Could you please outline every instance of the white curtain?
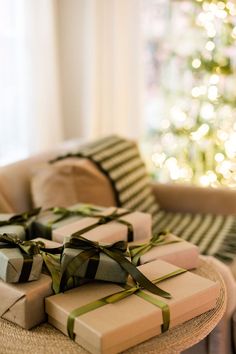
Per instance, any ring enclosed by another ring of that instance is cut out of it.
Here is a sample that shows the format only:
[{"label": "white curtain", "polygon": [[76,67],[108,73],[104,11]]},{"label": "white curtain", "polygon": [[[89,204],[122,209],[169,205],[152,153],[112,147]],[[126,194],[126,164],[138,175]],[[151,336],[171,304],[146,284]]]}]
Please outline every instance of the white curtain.
[{"label": "white curtain", "polygon": [[108,134],[115,133],[137,138],[142,133],[142,103],[141,94],[142,80],[140,20],[140,0],[59,0],[60,23],[60,41],[63,94],[63,101],[66,135],[70,137],[77,135],[93,138]]},{"label": "white curtain", "polygon": [[142,85],[140,19],[140,0],[0,0],[0,164],[52,147],[64,138],[93,138],[108,134],[115,133],[137,138],[142,130],[141,123],[142,110],[141,89]]},{"label": "white curtain", "polygon": [[24,157],[31,153],[46,150],[62,140],[63,136],[62,126],[60,80],[59,70],[57,38],[57,0],[0,0],[0,162],[4,163],[15,159]]}]

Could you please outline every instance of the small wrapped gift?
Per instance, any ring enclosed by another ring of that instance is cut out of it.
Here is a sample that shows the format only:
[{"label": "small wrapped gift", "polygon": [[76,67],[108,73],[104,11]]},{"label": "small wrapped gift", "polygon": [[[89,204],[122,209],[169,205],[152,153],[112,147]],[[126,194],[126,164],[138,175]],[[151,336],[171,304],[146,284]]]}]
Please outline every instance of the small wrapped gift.
[{"label": "small wrapped gift", "polygon": [[11,234],[4,234],[0,236],[0,278],[4,281],[10,283],[14,283],[31,281],[36,280],[39,278],[41,272],[43,261],[42,257],[40,254],[40,246],[44,246],[41,242],[23,241],[16,236]]},{"label": "small wrapped gift", "polygon": [[126,257],[128,256],[127,249],[127,242],[123,241],[119,241],[113,244],[103,244],[89,240],[80,236],[71,236],[68,241],[64,245],[61,261],[61,273],[60,290],[64,291],[72,287],[70,286],[72,278],[89,279],[93,279],[113,282],[118,283],[125,283],[127,279],[128,274],[141,286],[153,293],[164,297],[169,298],[170,294],[160,289],[146,278]]},{"label": "small wrapped gift", "polygon": [[[127,280],[128,273],[122,268],[118,262],[113,259],[103,252],[98,253],[96,246],[99,244],[95,244],[88,240],[84,239],[73,239],[73,237],[67,239],[67,241],[64,245],[64,250],[62,254],[61,263],[61,269],[63,274],[68,267],[71,261],[77,257],[77,259],[82,261],[84,256],[85,250],[89,250],[90,245],[91,252],[94,248],[94,254],[89,255],[88,259],[84,262],[78,265],[73,273],[71,273],[71,276],[76,276],[81,278],[90,279],[95,279],[99,280],[115,282],[120,283],[125,283]],[[127,244],[123,242],[120,242],[115,245],[109,246],[109,249],[112,249],[121,253],[125,256],[128,256],[127,251]],[[93,249],[93,244],[95,246]]]},{"label": "small wrapped gift", "polygon": [[135,242],[129,243],[129,249],[133,264],[137,265],[142,264],[148,263],[155,260],[160,259],[168,262],[182,268],[188,269],[192,269],[197,267],[199,263],[199,251],[198,247],[170,233],[163,232],[159,234],[153,235],[152,238],[141,243]]},{"label": "small wrapped gift", "polygon": [[50,276],[43,274],[42,273],[40,277],[37,281],[17,284],[11,284],[0,281],[0,291],[1,295],[0,310],[0,314],[1,318],[8,320],[26,329],[29,329],[45,321],[46,319],[45,311],[44,306],[44,299],[48,296],[53,295],[52,286],[52,281]]},{"label": "small wrapped gift", "polygon": [[35,217],[39,214],[40,210],[40,208],[36,208],[28,212],[25,212],[21,214],[0,214],[0,234],[9,233],[17,235],[17,237],[21,239],[21,240],[30,239],[31,237],[31,225]]},{"label": "small wrapped gift", "polygon": [[104,242],[108,243],[115,242],[122,240],[126,241],[141,240],[145,238],[149,238],[151,235],[151,215],[146,213],[138,212],[133,212],[123,209],[118,209],[113,207],[105,209],[103,212],[94,214],[93,217],[86,217],[62,227],[53,230],[52,239],[58,242],[63,243],[65,236],[69,236],[74,233],[81,235],[88,239],[99,242]]},{"label": "small wrapped gift", "polygon": [[140,287],[131,285],[119,286],[115,284],[93,282],[72,290],[46,298],[46,310],[49,322],[64,333],[68,335],[90,352],[108,354],[117,353],[146,340],[170,328],[182,323],[215,307],[220,288],[219,284],[178,268],[163,261],[158,260],[138,267],[147,277],[160,285],[162,289],[171,293],[172,299],[164,299],[145,291]]},{"label": "small wrapped gift", "polygon": [[[77,221],[87,216],[103,211],[104,209],[101,207],[84,204],[77,204],[68,208],[58,207],[51,208],[47,210],[41,212],[38,216],[33,222],[31,226],[31,232],[34,237],[41,237],[51,240],[55,230],[62,227]],[[59,242],[63,243],[63,240]]]}]

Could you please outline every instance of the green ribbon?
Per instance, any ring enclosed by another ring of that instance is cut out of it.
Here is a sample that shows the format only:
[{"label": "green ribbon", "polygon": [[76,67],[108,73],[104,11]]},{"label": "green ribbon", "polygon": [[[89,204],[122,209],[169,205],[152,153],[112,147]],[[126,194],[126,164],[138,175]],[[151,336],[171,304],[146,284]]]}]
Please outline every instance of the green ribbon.
[{"label": "green ribbon", "polygon": [[90,215],[95,218],[100,218],[97,222],[82,229],[77,232],[73,233],[72,237],[73,236],[80,236],[84,234],[85,233],[90,231],[98,226],[106,224],[113,221],[123,224],[128,227],[128,233],[127,238],[128,242],[134,241],[133,240],[133,228],[132,224],[125,220],[121,219],[121,217],[125,216],[131,213],[131,211],[127,211],[119,213],[118,214],[118,209],[115,209],[112,213],[108,215],[96,214]]},{"label": "green ribbon", "polygon": [[0,222],[0,226],[15,225],[20,225],[25,226],[26,223],[33,217],[39,214],[41,208],[36,208],[34,209],[20,214],[16,214],[11,217],[7,220],[1,220]]},{"label": "green ribbon", "polygon": [[58,215],[60,216],[56,219],[48,223],[50,225],[54,224],[69,217],[78,216],[82,216],[87,217],[95,215],[93,214],[101,211],[101,208],[98,208],[88,204],[83,204],[83,205],[77,208],[72,210],[67,208],[61,207],[56,207],[48,209],[49,210],[53,212],[53,214]]},{"label": "green ribbon", "polygon": [[40,241],[31,241],[33,240],[24,241],[18,238],[18,236],[14,234],[10,234],[4,233],[5,234],[0,234],[0,240],[3,244],[0,245],[0,248],[19,248],[22,253],[32,256],[40,253],[41,246],[42,247],[44,247],[44,243]]},{"label": "green ribbon", "polygon": [[119,241],[113,244],[105,245],[100,244],[96,242],[89,240],[81,236],[77,236],[77,232],[71,236],[71,237],[69,242],[65,243],[64,247],[67,248],[79,249],[83,251],[73,258],[71,260],[62,274],[60,288],[61,291],[65,291],[68,280],[73,276],[76,275],[76,272],[81,266],[83,264],[92,257],[100,254],[101,252],[105,254],[109,257],[113,259],[141,286],[151,292],[162,297],[167,298],[171,298],[171,295],[167,292],[159,288],[155,285],[128,260],[125,256],[127,256],[126,249],[128,244],[124,241]]},{"label": "green ribbon", "polygon": [[[51,229],[52,225],[69,217],[78,216],[98,218],[100,219],[95,223],[79,231],[77,234],[81,235],[95,228],[100,225],[108,223],[112,221],[116,221],[127,226],[128,232],[127,238],[128,242],[133,241],[133,228],[132,224],[127,221],[119,218],[123,216],[130,214],[130,211],[123,212],[119,214],[116,208],[111,214],[107,215],[102,215],[97,212],[101,212],[101,208],[98,208],[88,204],[86,204],[76,209],[72,210],[62,207],[56,207],[48,209],[48,211],[52,211],[55,215],[59,215],[59,217],[52,221],[49,221],[46,226],[48,229],[47,235],[50,239],[51,233]],[[37,230],[39,233],[38,225]]]},{"label": "green ribbon", "polygon": [[[163,323],[161,327],[162,334],[169,329],[170,321],[170,313],[168,304],[148,294],[141,289],[143,289],[140,285],[132,286],[126,284],[124,286],[125,290],[123,290],[114,294],[106,296],[102,298],[75,309],[71,311],[68,317],[67,322],[67,330],[69,337],[73,340],[75,339],[74,328],[74,323],[76,318],[82,315],[99,308],[107,304],[114,303],[134,294],[149,302],[155,306],[161,309],[162,313]],[[156,279],[152,282],[155,284],[183,273],[187,271],[181,268],[170,273]]]},{"label": "green ribbon", "polygon": [[7,234],[5,233],[0,235],[0,249],[13,248],[18,248],[21,252],[22,255],[24,259],[23,264],[21,271],[20,277],[19,278],[19,282],[24,282],[28,281],[31,272],[33,261],[33,256],[40,253],[40,247],[44,247],[44,243],[40,241],[23,241],[16,236],[18,235],[12,234]]},{"label": "green ribbon", "polygon": [[161,246],[174,243],[180,242],[183,240],[167,240],[166,237],[168,233],[167,231],[163,231],[159,233],[154,235],[153,235],[149,242],[143,244],[131,246],[129,246],[130,256],[131,254],[132,263],[136,266],[140,264],[140,258],[146,253],[154,247]]},{"label": "green ribbon", "polygon": [[36,219],[34,223],[33,223],[31,227],[32,231],[32,234],[39,235],[43,235],[46,239],[51,239],[52,233],[52,228],[53,224],[55,224],[61,221],[70,217],[79,216],[81,216],[86,217],[91,216],[96,212],[100,212],[101,208],[94,207],[88,204],[84,204],[79,207],[73,210],[68,209],[63,207],[55,207],[44,210],[44,212],[51,212],[58,217],[53,220],[49,221],[45,224],[41,224],[43,223],[41,221]]},{"label": "green ribbon", "polygon": [[59,246],[61,247],[48,248],[42,247],[40,248],[40,252],[43,258],[44,264],[48,273],[51,275],[52,281],[52,287],[55,294],[59,293],[60,288],[61,272],[61,264],[60,259],[61,261],[61,255],[63,250],[63,246]]},{"label": "green ribbon", "polygon": [[11,217],[7,220],[1,220],[0,223],[0,227],[2,226],[17,225],[22,226],[25,230],[26,234],[26,238],[29,239],[31,238],[31,235],[33,232],[32,228],[31,230],[32,225],[31,221],[28,225],[29,220],[30,221],[40,213],[41,209],[42,208],[36,208],[29,211],[27,211],[20,214],[16,214]]}]

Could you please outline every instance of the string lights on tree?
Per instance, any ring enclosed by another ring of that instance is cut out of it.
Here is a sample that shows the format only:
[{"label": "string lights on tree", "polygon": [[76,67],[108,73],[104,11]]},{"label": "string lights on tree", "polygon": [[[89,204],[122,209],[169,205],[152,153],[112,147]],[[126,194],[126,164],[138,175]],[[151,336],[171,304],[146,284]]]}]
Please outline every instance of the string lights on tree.
[{"label": "string lights on tree", "polygon": [[177,84],[178,91],[171,92],[171,84],[163,89],[165,99],[168,104],[168,109],[157,130],[151,130],[153,146],[151,156],[152,164],[156,167],[152,171],[161,182],[166,180],[191,182],[205,186],[218,186],[223,185],[235,188],[236,184],[236,45],[236,4],[230,1],[200,0],[185,0],[190,3],[194,11],[187,14],[189,20],[188,25],[192,30],[192,37],[189,36],[188,41],[193,41],[193,49],[185,55],[176,53],[172,50],[171,56],[176,66],[180,64],[183,75]]}]

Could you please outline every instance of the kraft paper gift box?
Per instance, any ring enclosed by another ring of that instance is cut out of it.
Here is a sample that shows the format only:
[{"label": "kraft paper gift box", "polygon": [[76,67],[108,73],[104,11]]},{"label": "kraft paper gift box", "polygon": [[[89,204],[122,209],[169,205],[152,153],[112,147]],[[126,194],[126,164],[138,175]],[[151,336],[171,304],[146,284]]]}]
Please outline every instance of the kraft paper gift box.
[{"label": "kraft paper gift box", "polygon": [[[46,298],[46,311],[48,315],[48,321],[65,334],[68,335],[67,328],[67,322],[70,314],[75,317],[73,328],[74,340],[79,344],[92,353],[112,354],[117,353],[146,340],[152,337],[160,334],[164,316],[160,308],[147,300],[139,296],[138,292],[114,303],[102,303],[99,308],[93,305],[95,301],[123,290],[121,286],[109,283],[103,283],[93,282],[72,290]],[[151,294],[146,291],[140,292],[147,294],[155,301],[158,300],[168,305],[170,314],[170,328],[189,320],[215,307],[220,288],[219,284],[189,272],[184,273],[158,283],[161,288],[171,293],[172,298],[167,300],[155,295]],[[163,261],[158,260],[141,266],[139,268],[148,278],[153,280],[177,270],[175,266]],[[81,311],[81,307],[90,304],[90,311]],[[79,309],[83,314],[77,317],[74,310]]]},{"label": "kraft paper gift box", "polygon": [[[40,277],[43,261],[43,259],[39,252],[39,248],[36,246],[34,247],[35,251],[30,254],[25,253],[17,244],[21,239],[14,237],[5,234],[0,236],[0,278],[4,281],[10,283],[14,283],[30,281],[36,280]],[[29,241],[22,241],[21,244],[23,245],[29,243]]]},{"label": "kraft paper gift box", "polygon": [[11,233],[14,234],[22,240],[29,239],[31,238],[31,226],[34,219],[39,213],[40,212],[40,208],[36,208],[31,210],[30,211],[19,214],[0,214],[0,234],[9,233],[7,234]]},{"label": "kraft paper gift box", "polygon": [[[198,267],[199,261],[199,250],[197,246],[190,243],[170,233],[161,235],[154,235],[152,239],[146,239],[141,243],[135,242],[129,243],[130,253],[136,256],[132,259],[134,264],[143,264],[151,262],[158,259],[163,260],[172,264],[179,267],[186,269],[193,269]],[[150,245],[152,242],[153,246]]]},{"label": "kraft paper gift box", "polygon": [[1,226],[1,222],[6,221],[7,221],[15,214],[0,214],[0,234],[9,233],[11,233],[17,235],[20,239],[25,240],[26,236],[26,234],[24,226],[20,225],[5,225]]},{"label": "kraft paper gift box", "polygon": [[57,248],[62,246],[61,243],[60,243],[50,240],[40,237],[38,237],[31,240],[34,241],[38,241],[44,243],[46,249],[47,248]]},{"label": "kraft paper gift box", "polygon": [[[152,223],[150,214],[139,212],[131,212],[119,219],[126,222],[121,224],[118,219],[101,225],[98,225],[89,231],[82,233],[83,237],[94,241],[101,242],[109,243],[116,242],[122,240],[129,241],[136,240],[141,240],[145,238],[149,238],[151,235],[151,231]],[[54,241],[63,243],[65,236],[69,236],[76,232],[80,231],[98,222],[98,218],[86,217],[78,221],[59,228],[53,230],[52,237]],[[99,213],[105,216],[113,213],[117,211],[118,215],[129,211],[122,209],[113,208],[107,208],[104,212]],[[132,225],[133,233],[130,234],[128,231],[128,226],[125,223],[126,223]],[[129,236],[131,239],[129,240]]]},{"label": "kraft paper gift box", "polygon": [[[85,217],[86,214],[95,212],[98,213],[105,209],[101,207],[78,203],[78,204],[72,206],[67,208],[56,207],[49,210],[45,210],[41,212],[38,216],[33,222],[31,226],[31,232],[34,237],[42,237],[48,239],[52,239],[52,235],[56,229],[57,229],[77,221]],[[64,241],[62,239],[61,243]]]},{"label": "kraft paper gift box", "polygon": [[24,283],[15,284],[11,284],[0,281],[0,291],[1,295],[0,308],[0,315],[2,319],[8,320],[26,329],[30,329],[46,320],[45,307],[44,301],[46,297],[53,294],[52,287],[52,282],[51,277],[47,275],[41,274],[40,278],[37,281]]}]

